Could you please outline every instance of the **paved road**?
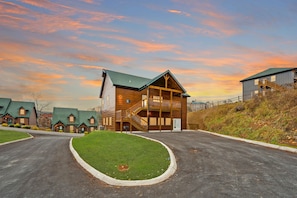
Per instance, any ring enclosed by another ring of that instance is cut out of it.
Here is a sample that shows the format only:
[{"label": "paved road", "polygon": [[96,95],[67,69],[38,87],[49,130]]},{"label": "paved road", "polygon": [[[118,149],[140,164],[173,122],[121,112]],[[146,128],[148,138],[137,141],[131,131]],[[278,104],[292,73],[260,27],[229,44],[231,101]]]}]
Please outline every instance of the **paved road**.
[{"label": "paved road", "polygon": [[178,169],[175,175],[163,183],[151,186],[139,187],[115,187],[107,185],[88,174],[75,162],[68,148],[70,137],[43,135],[36,134],[34,139],[2,146],[0,146],[0,197],[100,197],[297,197],[297,154],[275,150],[197,132],[184,132],[182,133],[151,133],[143,135],[163,141],[172,149],[176,156],[178,164]]}]

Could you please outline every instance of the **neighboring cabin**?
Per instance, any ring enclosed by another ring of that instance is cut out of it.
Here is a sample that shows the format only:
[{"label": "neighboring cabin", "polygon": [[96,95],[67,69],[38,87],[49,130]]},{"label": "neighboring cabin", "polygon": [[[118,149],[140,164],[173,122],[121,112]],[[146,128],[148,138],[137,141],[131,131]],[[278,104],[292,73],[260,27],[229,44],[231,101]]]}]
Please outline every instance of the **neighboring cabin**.
[{"label": "neighboring cabin", "polygon": [[161,130],[179,130],[186,129],[187,123],[187,99],[188,95],[183,87],[169,70],[152,79],[117,72],[108,70],[103,70],[102,74],[103,80],[100,93],[100,97],[102,100],[102,124],[107,130],[126,131],[138,131]]},{"label": "neighboring cabin", "polygon": [[29,125],[37,125],[37,114],[34,102],[15,101],[11,101],[13,100],[9,98],[0,98],[0,123],[14,124]]},{"label": "neighboring cabin", "polygon": [[95,130],[98,128],[98,124],[97,115],[96,111],[82,111],[75,108],[62,108],[54,107],[53,113],[52,124],[52,130],[54,131],[73,132],[77,133],[90,132]]},{"label": "neighboring cabin", "polygon": [[296,86],[297,78],[297,68],[271,68],[264,71],[251,76],[240,81],[241,83],[242,81],[243,93],[243,100],[245,101],[250,99],[258,95],[265,95],[266,91],[277,90],[283,90],[287,88],[292,88],[295,84]]}]

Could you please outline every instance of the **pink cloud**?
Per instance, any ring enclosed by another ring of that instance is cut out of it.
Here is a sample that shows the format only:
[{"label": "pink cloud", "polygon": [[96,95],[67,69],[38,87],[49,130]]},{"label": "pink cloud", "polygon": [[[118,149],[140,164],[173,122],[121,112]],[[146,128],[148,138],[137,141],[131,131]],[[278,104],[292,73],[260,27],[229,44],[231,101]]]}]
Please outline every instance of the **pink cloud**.
[{"label": "pink cloud", "polygon": [[[46,33],[51,33],[63,30],[76,30],[87,29],[99,31],[107,31],[116,32],[117,30],[109,28],[102,26],[94,26],[93,23],[98,21],[107,23],[111,22],[115,20],[121,20],[125,18],[124,16],[120,16],[106,13],[102,12],[98,12],[85,10],[59,4],[53,3],[49,1],[43,1],[23,0],[22,2],[30,5],[43,8],[49,10],[53,12],[53,14],[47,14],[31,10],[22,6],[12,3],[6,3],[0,2],[0,6],[2,14],[0,18],[1,24],[10,27],[15,28],[19,28],[33,32]],[[27,14],[30,13],[30,17],[26,17],[25,14]],[[79,18],[75,17],[79,15]]]},{"label": "pink cloud", "polygon": [[189,16],[187,17],[192,16],[190,14],[179,10],[173,9],[169,9],[168,12],[170,13],[182,15],[187,16]]}]

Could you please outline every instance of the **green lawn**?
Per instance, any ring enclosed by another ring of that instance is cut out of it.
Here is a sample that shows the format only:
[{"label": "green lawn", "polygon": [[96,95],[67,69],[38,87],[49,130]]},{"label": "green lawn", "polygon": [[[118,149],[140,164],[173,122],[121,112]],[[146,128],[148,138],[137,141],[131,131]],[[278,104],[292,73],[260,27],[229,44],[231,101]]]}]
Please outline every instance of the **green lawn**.
[{"label": "green lawn", "polygon": [[[135,136],[122,133],[108,132],[93,132],[83,137],[73,139],[73,147],[86,162],[99,171],[114,178],[124,180],[140,180],[153,178],[160,175],[166,171],[170,163],[170,158],[167,150],[159,143]],[[120,171],[118,167],[124,164],[128,170]]]},{"label": "green lawn", "polygon": [[11,141],[25,138],[30,137],[27,133],[12,131],[0,130],[0,143],[3,143]]}]

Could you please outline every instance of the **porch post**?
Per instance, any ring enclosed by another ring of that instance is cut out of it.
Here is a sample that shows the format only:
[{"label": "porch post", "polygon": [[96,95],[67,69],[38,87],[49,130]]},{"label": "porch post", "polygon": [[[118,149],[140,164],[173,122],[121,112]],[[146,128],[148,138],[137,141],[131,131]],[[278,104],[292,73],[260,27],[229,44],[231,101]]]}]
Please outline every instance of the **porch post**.
[{"label": "porch post", "polygon": [[173,123],[172,116],[173,110],[172,109],[173,103],[172,99],[173,101],[173,93],[171,90],[170,95],[170,112],[171,126],[171,133],[173,129]]},{"label": "porch post", "polygon": [[149,93],[150,95],[149,90],[150,89],[148,86],[147,91],[147,132],[149,132],[150,126],[150,119],[149,110],[150,98]]},{"label": "porch post", "polygon": [[120,110],[120,121],[121,119],[120,124],[120,130],[122,134],[123,123],[123,119],[122,110]]},{"label": "porch post", "polygon": [[181,103],[180,102],[181,106],[180,108],[181,116],[180,118],[181,120],[181,132],[183,129],[183,118],[182,109],[183,105],[182,102],[183,96],[182,98],[182,93],[180,93],[180,97],[181,101],[180,99]]},{"label": "porch post", "polygon": [[161,123],[162,113],[162,91],[160,88],[159,93],[159,105],[160,103],[159,110],[159,120],[158,125],[159,123],[159,129],[161,133],[162,127],[162,123],[161,125],[162,121]]}]

